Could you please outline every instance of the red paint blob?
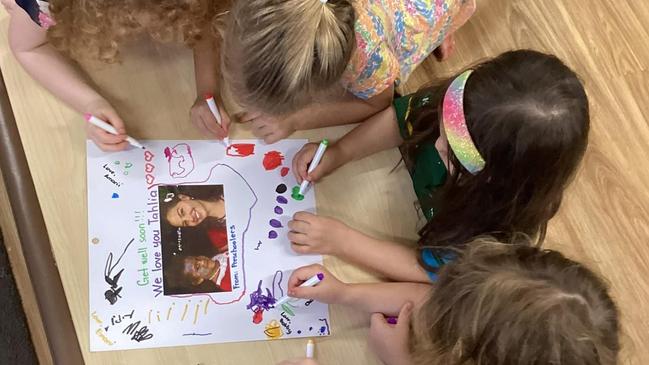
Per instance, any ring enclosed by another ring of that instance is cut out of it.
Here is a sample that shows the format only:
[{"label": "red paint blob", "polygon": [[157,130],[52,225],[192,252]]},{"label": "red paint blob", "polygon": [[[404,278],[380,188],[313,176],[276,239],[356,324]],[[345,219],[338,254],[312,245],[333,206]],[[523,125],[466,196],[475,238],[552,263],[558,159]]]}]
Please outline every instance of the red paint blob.
[{"label": "red paint blob", "polygon": [[273,170],[281,165],[284,159],[284,157],[280,152],[276,151],[270,151],[264,155],[263,164],[264,168],[268,171]]},{"label": "red paint blob", "polygon": [[254,154],[254,150],[255,146],[254,144],[241,143],[239,144],[233,144],[227,147],[226,152],[227,155],[233,157],[246,157]]},{"label": "red paint blob", "polygon": [[284,177],[289,173],[289,168],[287,167],[283,167],[280,172],[280,174],[283,178]]},{"label": "red paint blob", "polygon": [[262,322],[263,318],[263,309],[259,309],[254,313],[253,318],[253,322],[254,324],[258,324]]}]

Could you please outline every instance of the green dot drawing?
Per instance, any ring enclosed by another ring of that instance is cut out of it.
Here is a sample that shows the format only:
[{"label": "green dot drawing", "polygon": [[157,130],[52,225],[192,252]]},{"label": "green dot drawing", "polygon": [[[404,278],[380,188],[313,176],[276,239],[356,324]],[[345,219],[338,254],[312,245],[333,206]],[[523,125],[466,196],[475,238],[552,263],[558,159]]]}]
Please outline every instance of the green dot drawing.
[{"label": "green dot drawing", "polygon": [[281,306],[283,310],[287,313],[292,316],[295,316],[294,312],[292,311],[290,307],[285,304],[282,304]]},{"label": "green dot drawing", "polygon": [[304,199],[304,195],[303,195],[299,193],[300,188],[299,186],[295,186],[292,188],[292,192],[291,197],[295,200],[300,201]]}]

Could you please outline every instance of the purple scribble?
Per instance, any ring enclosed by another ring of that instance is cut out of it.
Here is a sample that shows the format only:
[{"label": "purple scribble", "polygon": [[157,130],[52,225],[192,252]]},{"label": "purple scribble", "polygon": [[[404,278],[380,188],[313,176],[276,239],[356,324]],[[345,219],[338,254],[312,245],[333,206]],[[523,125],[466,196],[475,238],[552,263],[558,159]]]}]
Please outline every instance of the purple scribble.
[{"label": "purple scribble", "polygon": [[281,204],[287,204],[288,202],[288,201],[285,197],[281,196],[278,196],[276,199],[277,202]]},{"label": "purple scribble", "polygon": [[283,214],[283,209],[279,206],[275,206],[274,211],[275,213],[279,215]]},{"label": "purple scribble", "polygon": [[[282,287],[281,289],[281,284],[283,277],[282,271],[277,270],[273,278],[272,285],[272,291],[267,288],[265,289],[266,293],[261,289],[262,280],[259,281],[258,288],[250,294],[250,303],[245,307],[249,310],[251,310],[256,313],[260,310],[265,310],[267,311],[272,308],[277,300],[275,294],[275,286],[278,290],[281,298],[284,294]],[[277,279],[279,274],[279,280]]]},{"label": "purple scribble", "polygon": [[268,237],[270,239],[276,239],[278,236],[277,232],[273,230],[271,230],[270,232],[269,230]]},{"label": "purple scribble", "polygon": [[275,219],[271,219],[269,222],[270,225],[275,228],[281,228],[282,226],[281,222],[279,220]]},{"label": "purple scribble", "polygon": [[250,294],[250,303],[245,307],[254,312],[261,310],[268,310],[273,307],[273,305],[276,301],[276,299],[268,288],[266,288],[266,295],[261,288],[262,280],[260,280],[258,285],[258,289]]}]

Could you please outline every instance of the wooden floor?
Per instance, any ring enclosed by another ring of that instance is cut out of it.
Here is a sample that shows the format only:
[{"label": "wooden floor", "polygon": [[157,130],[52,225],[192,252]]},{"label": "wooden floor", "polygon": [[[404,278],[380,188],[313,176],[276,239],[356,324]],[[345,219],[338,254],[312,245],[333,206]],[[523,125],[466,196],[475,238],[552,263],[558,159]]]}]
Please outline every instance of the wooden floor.
[{"label": "wooden floor", "polygon": [[575,69],[583,79],[590,99],[592,120],[590,145],[580,172],[566,195],[561,211],[551,223],[547,246],[559,249],[570,256],[589,265],[608,279],[622,314],[623,364],[649,364],[649,351],[645,348],[649,341],[649,235],[649,190],[646,183],[649,179],[649,78],[647,68],[649,61],[649,0],[478,0],[478,12],[457,34],[457,49],[453,57],[442,65],[430,60],[417,70],[404,89],[411,92],[434,76],[442,76],[465,65],[510,49],[529,48],[554,53]]},{"label": "wooden floor", "polygon": [[478,0],[478,12],[457,34],[457,53],[447,62],[440,64],[431,59],[417,71],[405,87],[410,92],[433,76],[439,76],[485,57],[491,57],[509,49],[529,48],[553,53],[562,59],[580,75],[584,82],[590,101],[592,121],[589,147],[580,172],[566,195],[560,214],[551,221],[547,247],[559,249],[570,256],[591,266],[608,280],[622,314],[623,353],[621,364],[649,364],[649,271],[649,70],[649,1],[635,0],[620,1],[598,0]]}]

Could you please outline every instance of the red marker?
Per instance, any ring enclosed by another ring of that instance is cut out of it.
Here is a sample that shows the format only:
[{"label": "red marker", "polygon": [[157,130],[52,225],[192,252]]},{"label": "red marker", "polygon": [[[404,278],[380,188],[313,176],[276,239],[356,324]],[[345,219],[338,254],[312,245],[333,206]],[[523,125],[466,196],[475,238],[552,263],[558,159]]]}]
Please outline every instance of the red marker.
[{"label": "red marker", "polygon": [[[217,106],[214,98],[212,94],[207,92],[204,96],[210,110],[217,121],[217,122],[222,128],[222,118]],[[227,147],[230,143],[229,142],[229,138],[226,136],[223,141]]]}]

